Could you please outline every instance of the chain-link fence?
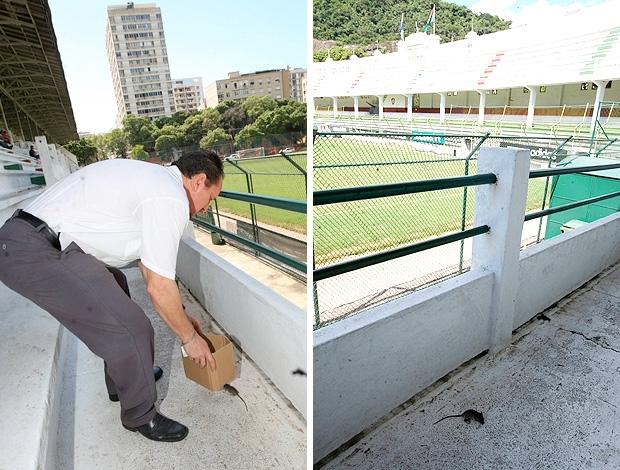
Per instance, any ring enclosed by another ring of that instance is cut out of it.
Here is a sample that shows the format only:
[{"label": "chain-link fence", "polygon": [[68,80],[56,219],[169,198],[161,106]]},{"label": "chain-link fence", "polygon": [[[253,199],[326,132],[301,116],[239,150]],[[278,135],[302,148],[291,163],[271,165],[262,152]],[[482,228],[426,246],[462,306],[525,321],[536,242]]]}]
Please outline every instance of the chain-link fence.
[{"label": "chain-link fence", "polygon": [[[533,137],[514,137],[446,135],[438,132],[412,133],[318,133],[314,137],[313,160],[313,191],[357,186],[362,193],[365,187],[420,180],[428,180],[475,174],[478,149],[482,146],[529,148],[531,157],[531,168],[549,167],[566,158],[576,155],[604,156],[608,157],[620,154],[618,145],[609,141],[592,142],[588,139]],[[447,233],[466,230],[472,226],[475,188],[460,188],[313,206],[314,264],[315,269],[440,236]],[[318,281],[315,287],[315,328],[468,270],[471,258],[471,239],[445,245]],[[526,212],[543,209],[549,205],[549,178],[538,178],[529,181]],[[544,219],[536,219],[525,224],[522,236],[522,246],[539,241],[544,237]]]},{"label": "chain-link fence", "polygon": [[[307,214],[268,206],[240,201],[220,195],[215,204],[213,218],[216,225],[243,238],[270,248],[302,262],[306,263],[307,229]],[[306,201],[307,173],[307,155],[304,151],[263,157],[230,159],[224,161],[225,176],[223,186],[223,193],[230,191]],[[236,245],[272,262],[304,281],[307,273],[292,269],[287,265],[255,251],[236,240],[226,239],[228,243]],[[208,214],[200,214],[198,217],[208,222]]]}]

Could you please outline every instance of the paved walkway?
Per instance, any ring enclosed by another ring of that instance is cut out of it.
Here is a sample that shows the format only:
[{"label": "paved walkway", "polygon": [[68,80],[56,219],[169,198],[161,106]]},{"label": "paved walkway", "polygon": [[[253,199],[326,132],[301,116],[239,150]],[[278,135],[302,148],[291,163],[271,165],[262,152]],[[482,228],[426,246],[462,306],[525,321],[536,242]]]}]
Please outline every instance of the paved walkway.
[{"label": "paved walkway", "polygon": [[[240,399],[224,391],[212,392],[196,384],[185,377],[177,338],[161,320],[152,307],[137,267],[124,270],[130,281],[132,296],[144,309],[155,327],[155,363],[163,367],[165,376],[157,383],[159,399],[156,405],[163,414],[189,426],[190,432],[186,439],[177,443],[154,443],[137,434],[126,431],[120,424],[120,405],[108,400],[103,378],[103,361],[95,356],[80,342],[70,335],[61,405],[56,468],[81,470],[144,469],[300,469],[306,466],[306,422],[244,353],[235,347],[237,378],[232,382],[247,404],[248,411]],[[220,334],[224,333],[188,291],[181,286],[183,302],[189,312],[200,318],[203,330]]]},{"label": "paved walkway", "polygon": [[[489,355],[475,359],[386,416],[353,445],[332,460],[318,466],[327,469],[532,469],[620,469],[620,287],[620,261],[544,313],[549,320],[536,318],[515,333],[511,345],[495,356]],[[443,416],[460,414],[470,408],[483,412],[484,424],[452,418],[433,424]]]}]

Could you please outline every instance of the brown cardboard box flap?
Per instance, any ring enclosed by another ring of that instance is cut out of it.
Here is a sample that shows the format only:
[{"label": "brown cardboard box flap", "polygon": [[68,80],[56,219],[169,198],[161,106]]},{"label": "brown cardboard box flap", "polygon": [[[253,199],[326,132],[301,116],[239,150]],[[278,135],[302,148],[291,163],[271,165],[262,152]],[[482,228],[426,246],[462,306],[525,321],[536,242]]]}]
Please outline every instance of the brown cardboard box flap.
[{"label": "brown cardboard box flap", "polygon": [[197,383],[212,391],[220,390],[225,384],[233,380],[236,376],[233,349],[233,345],[224,335],[202,334],[203,339],[208,343],[216,363],[216,371],[212,371],[208,363],[203,369],[188,357],[183,357],[183,363],[186,376]]}]

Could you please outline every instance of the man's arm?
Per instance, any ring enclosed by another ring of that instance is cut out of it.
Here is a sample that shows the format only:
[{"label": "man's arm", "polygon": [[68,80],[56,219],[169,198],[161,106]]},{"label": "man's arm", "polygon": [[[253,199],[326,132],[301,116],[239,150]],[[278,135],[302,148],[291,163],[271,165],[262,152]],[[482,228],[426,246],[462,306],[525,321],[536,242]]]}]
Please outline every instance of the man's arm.
[{"label": "man's arm", "polygon": [[214,372],[217,366],[206,341],[195,332],[201,332],[200,325],[195,318],[185,313],[182,305],[180,293],[175,281],[164,277],[147,268],[140,261],[138,264],[154,307],[158,314],[174,333],[178,335],[185,344],[184,348],[189,357],[203,368],[208,363]]}]

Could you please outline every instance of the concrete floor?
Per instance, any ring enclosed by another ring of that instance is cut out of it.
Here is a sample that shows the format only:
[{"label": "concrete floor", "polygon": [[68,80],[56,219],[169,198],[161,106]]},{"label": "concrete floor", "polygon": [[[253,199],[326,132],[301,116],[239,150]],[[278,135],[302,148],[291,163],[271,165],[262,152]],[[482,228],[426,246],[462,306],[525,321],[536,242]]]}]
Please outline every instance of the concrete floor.
[{"label": "concrete floor", "polygon": [[[103,377],[103,362],[69,333],[59,424],[56,469],[103,469],[185,469],[189,468],[212,469],[301,469],[307,466],[306,422],[246,355],[235,346],[237,377],[232,383],[246,402],[248,411],[240,399],[224,391],[212,392],[191,381],[185,377],[177,338],[161,320],[152,307],[138,269],[130,268],[124,271],[130,281],[131,296],[143,307],[155,327],[155,363],[164,369],[164,376],[157,384],[159,399],[156,405],[161,413],[188,426],[190,431],[186,439],[177,443],[157,443],[123,429],[120,420],[120,406],[108,399]],[[183,301],[188,311],[200,319],[204,331],[225,334],[189,292],[181,286]],[[264,278],[278,278],[263,262],[258,267],[250,257],[235,255],[245,270],[259,270]],[[305,307],[305,296],[291,295]],[[286,279],[281,282],[285,285],[290,281]]]},{"label": "concrete floor", "polygon": [[[473,360],[398,408],[359,436],[357,441],[338,454],[324,459],[314,467],[328,469],[588,469],[620,469],[620,295],[620,263],[617,263],[544,313],[550,321],[536,318],[516,332],[507,348],[496,355],[487,355]],[[433,424],[443,416],[460,414],[470,408],[483,412],[484,424],[452,418]]]},{"label": "concrete floor", "polygon": [[[235,347],[237,377],[232,383],[246,402],[248,411],[240,400],[224,391],[212,392],[185,378],[177,339],[159,318],[150,305],[138,269],[133,268],[124,271],[129,278],[133,297],[146,311],[155,327],[156,355],[155,363],[164,368],[164,376],[157,384],[159,399],[156,404],[160,412],[187,425],[191,431],[186,439],[177,443],[154,443],[137,434],[126,431],[120,424],[120,405],[109,401],[103,379],[103,362],[72,336],[69,342],[60,415],[57,469],[150,469],[179,468],[240,469],[244,468],[269,469],[274,468],[297,469],[306,467],[306,423],[245,355]],[[200,318],[204,331],[223,333],[190,294],[183,289],[183,301],[188,311]]]}]

